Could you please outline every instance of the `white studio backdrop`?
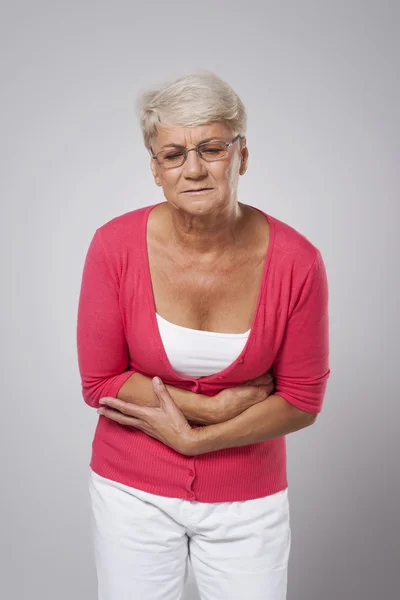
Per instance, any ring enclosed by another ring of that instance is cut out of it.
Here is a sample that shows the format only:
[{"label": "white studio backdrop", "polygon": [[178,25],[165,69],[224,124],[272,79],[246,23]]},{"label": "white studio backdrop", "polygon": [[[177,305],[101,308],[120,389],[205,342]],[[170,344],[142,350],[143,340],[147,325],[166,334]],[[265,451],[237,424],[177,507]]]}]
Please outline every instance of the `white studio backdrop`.
[{"label": "white studio backdrop", "polygon": [[[90,536],[87,488],[88,467],[97,415],[81,397],[75,338],[77,304],[84,258],[95,229],[115,216],[163,200],[162,191],[154,185],[133,106],[138,92],[196,68],[208,68],[227,80],[240,95],[248,110],[249,169],[240,181],[239,200],[262,209],[296,228],[321,250],[326,265],[330,289],[331,375],[322,413],[314,426],[288,436],[288,469],[292,532],[288,600],[394,600],[398,591],[399,535],[398,403],[397,384],[399,281],[399,3],[386,1],[222,2],[76,2],[12,2],[1,8],[1,226],[2,260],[1,331],[3,376],[1,529],[2,533],[0,595],[10,600],[96,600],[96,576]],[[199,600],[191,571],[185,589],[185,600]]]}]

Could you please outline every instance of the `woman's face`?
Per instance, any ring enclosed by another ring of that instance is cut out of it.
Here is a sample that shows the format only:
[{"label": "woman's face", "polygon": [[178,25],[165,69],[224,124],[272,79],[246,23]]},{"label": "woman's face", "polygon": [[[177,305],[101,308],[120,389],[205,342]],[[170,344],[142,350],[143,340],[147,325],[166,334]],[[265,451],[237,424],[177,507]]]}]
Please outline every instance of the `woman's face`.
[{"label": "woman's face", "polygon": [[[187,158],[182,166],[168,169],[163,168],[155,159],[151,159],[151,167],[156,183],[162,186],[165,198],[176,208],[192,214],[203,214],[218,213],[233,207],[237,202],[237,190],[239,174],[244,174],[247,166],[248,151],[246,147],[246,141],[245,138],[236,141],[228,150],[228,154],[225,158],[211,162],[207,162],[201,158],[193,151],[188,153]],[[222,140],[226,142],[232,142],[233,136],[230,129],[225,123],[210,123],[210,124],[194,127],[159,128],[158,134],[152,145],[153,154],[168,149],[170,144],[176,144],[189,149],[193,148],[205,140]],[[200,187],[209,189],[195,193],[189,190],[198,190]]]}]

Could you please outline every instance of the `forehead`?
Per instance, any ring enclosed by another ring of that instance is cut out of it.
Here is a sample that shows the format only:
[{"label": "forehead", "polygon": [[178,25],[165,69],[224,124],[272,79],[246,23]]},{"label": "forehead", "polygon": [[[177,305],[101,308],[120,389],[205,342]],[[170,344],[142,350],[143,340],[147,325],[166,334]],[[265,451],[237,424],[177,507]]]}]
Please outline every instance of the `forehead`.
[{"label": "forehead", "polygon": [[209,138],[214,138],[226,139],[230,138],[231,131],[228,125],[224,123],[216,122],[194,127],[159,127],[157,136],[154,141],[153,146],[155,148],[160,148],[169,144],[174,144],[186,147],[192,145],[196,145]]}]

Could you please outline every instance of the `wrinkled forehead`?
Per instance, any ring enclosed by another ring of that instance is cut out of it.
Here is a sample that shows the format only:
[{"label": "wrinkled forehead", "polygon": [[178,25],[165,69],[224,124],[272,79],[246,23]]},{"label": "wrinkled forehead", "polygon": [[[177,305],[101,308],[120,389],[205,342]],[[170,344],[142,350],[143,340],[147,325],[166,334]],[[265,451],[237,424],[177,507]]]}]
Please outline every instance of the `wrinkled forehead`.
[{"label": "wrinkled forehead", "polygon": [[156,135],[152,140],[152,147],[153,151],[158,151],[162,148],[170,145],[186,147],[195,146],[205,141],[212,139],[221,139],[229,142],[232,134],[231,129],[228,124],[220,122],[215,122],[207,124],[193,127],[159,127]]}]

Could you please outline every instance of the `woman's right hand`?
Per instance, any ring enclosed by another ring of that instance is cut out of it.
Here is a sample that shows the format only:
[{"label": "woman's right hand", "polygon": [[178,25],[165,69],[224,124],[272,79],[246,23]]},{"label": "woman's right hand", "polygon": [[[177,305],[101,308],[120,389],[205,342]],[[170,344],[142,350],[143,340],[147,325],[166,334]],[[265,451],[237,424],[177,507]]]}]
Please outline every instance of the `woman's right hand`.
[{"label": "woman's right hand", "polygon": [[272,374],[268,372],[256,378],[245,382],[244,384],[223,390],[214,396],[214,400],[216,400],[218,404],[218,423],[229,420],[240,414],[249,407],[268,398],[274,392],[274,380]]}]

